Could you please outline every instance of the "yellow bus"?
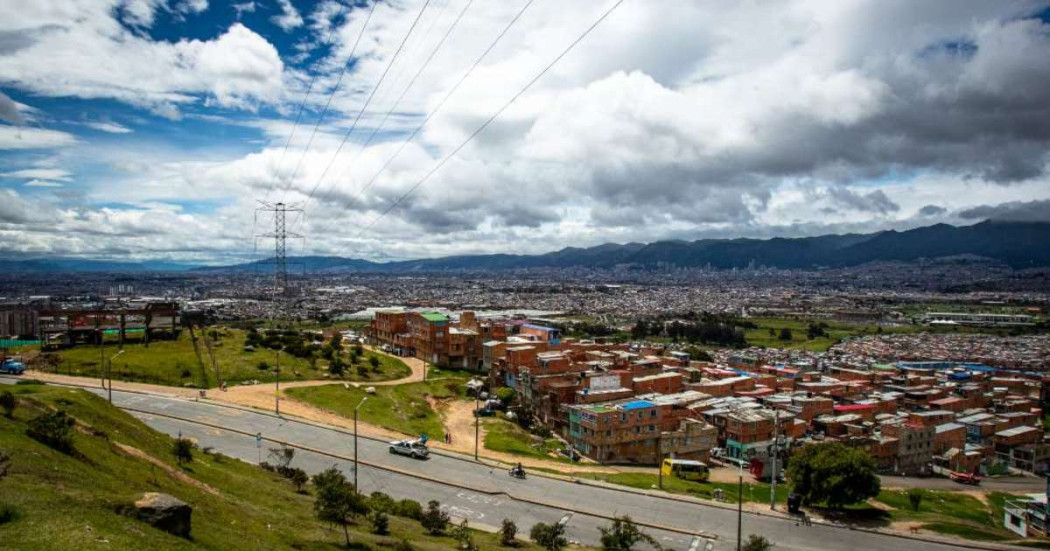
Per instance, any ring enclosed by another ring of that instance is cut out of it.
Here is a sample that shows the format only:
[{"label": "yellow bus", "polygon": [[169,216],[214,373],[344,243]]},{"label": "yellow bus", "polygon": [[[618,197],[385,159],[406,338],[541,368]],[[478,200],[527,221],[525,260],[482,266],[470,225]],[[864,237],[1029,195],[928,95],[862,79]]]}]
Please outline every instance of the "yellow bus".
[{"label": "yellow bus", "polygon": [[710,475],[709,467],[703,462],[691,460],[672,459],[668,458],[663,460],[661,468],[663,476],[669,476],[673,475],[684,480],[699,481],[703,482],[708,480]]}]

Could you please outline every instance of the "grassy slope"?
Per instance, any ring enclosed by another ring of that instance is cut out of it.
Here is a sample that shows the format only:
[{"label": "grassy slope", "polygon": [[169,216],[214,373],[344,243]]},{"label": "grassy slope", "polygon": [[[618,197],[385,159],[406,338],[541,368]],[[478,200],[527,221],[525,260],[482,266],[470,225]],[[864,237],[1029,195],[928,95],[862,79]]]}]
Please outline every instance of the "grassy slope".
[{"label": "grassy slope", "polygon": [[518,425],[502,419],[488,418],[483,420],[486,432],[484,440],[484,445],[486,449],[528,457],[569,462],[568,458],[560,454],[555,456],[549,455],[563,446],[556,438],[549,438],[544,441],[542,447],[537,446],[539,439],[522,429]]},{"label": "grassy slope", "polygon": [[[153,341],[148,347],[138,342],[124,344],[124,353],[114,359],[112,364],[113,378],[151,383],[179,386],[189,383],[201,387],[201,369],[188,331],[183,331],[175,341]],[[276,355],[274,351],[262,349],[251,352],[244,351],[244,331],[228,328],[219,331],[223,336],[211,346],[221,375],[229,384],[254,379],[263,382],[272,382]],[[78,346],[57,353],[62,358],[57,372],[88,376],[99,376],[100,353],[98,346]],[[324,378],[327,362],[319,359],[313,369],[307,360],[281,353],[281,380],[287,380]],[[412,371],[400,360],[379,354],[381,364],[379,373],[369,372],[366,377],[361,378],[353,367],[347,370],[346,379],[389,380],[406,376]],[[219,386],[200,332],[198,332],[198,343],[205,366],[206,387]],[[104,353],[107,359],[118,351],[116,342],[107,342]],[[270,368],[263,370],[258,368],[259,362],[266,362]],[[363,362],[367,362],[367,358],[371,353],[366,352]],[[183,377],[184,370],[189,372],[189,377]]]},{"label": "grassy slope", "polygon": [[[877,327],[873,325],[866,325],[830,322],[826,330],[827,336],[816,338],[812,340],[807,339],[806,331],[810,322],[783,318],[755,318],[747,320],[759,325],[757,329],[749,329],[745,331],[745,336],[749,345],[773,348],[788,348],[803,349],[813,351],[824,351],[842,339],[853,336],[876,333]],[[923,328],[916,326],[904,326],[900,327],[883,327],[884,333],[917,332]],[[781,328],[788,328],[792,333],[792,341],[783,341],[778,338]],[[772,336],[769,332],[770,328],[775,332]]]},{"label": "grassy slope", "polygon": [[360,407],[359,414],[360,420],[410,435],[426,434],[433,439],[442,439],[445,433],[440,415],[429,405],[427,396],[437,399],[449,398],[462,396],[462,384],[465,379],[437,370],[431,370],[431,380],[425,383],[414,383],[385,387],[376,387],[376,393],[368,396],[363,389],[351,386],[347,388],[340,384],[289,389],[287,393],[293,398],[347,417],[352,417],[354,409],[366,395],[369,399]]},{"label": "grassy slope", "polygon": [[[174,467],[170,452],[171,440],[84,391],[28,385],[15,387],[21,402],[13,420],[0,417],[0,449],[12,455],[11,474],[0,482],[0,502],[17,507],[20,518],[0,526],[0,540],[5,548],[30,550],[75,549],[102,544],[109,549],[218,549],[247,550],[284,549],[341,549],[342,534],[314,519],[311,496],[295,493],[288,482],[249,464],[221,456],[198,453],[184,471],[187,475],[220,491],[218,496],[179,481],[144,460],[128,456],[114,447],[116,442],[136,447]],[[117,505],[129,503],[146,490],[171,494],[194,506],[192,540],[181,539],[114,512]],[[25,422],[48,407],[60,407],[106,437],[77,432],[75,444],[79,458],[59,453],[24,436]],[[391,517],[392,536],[384,537],[368,534],[366,522],[352,528],[352,538],[364,548],[387,546],[405,536],[416,549],[433,550],[453,548],[453,539],[426,537],[416,522]],[[477,533],[474,537],[483,549],[498,549],[494,535]]]}]

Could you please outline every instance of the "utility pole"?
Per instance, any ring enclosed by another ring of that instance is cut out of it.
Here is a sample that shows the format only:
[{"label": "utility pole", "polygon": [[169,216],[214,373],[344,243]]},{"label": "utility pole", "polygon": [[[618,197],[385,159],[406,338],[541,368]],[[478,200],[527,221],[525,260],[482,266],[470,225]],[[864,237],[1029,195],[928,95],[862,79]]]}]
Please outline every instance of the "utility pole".
[{"label": "utility pole", "polygon": [[775,411],[774,440],[773,451],[771,455],[772,459],[771,498],[771,510],[775,510],[776,504],[776,489],[778,473],[779,436],[779,415],[780,409],[776,406]]},{"label": "utility pole", "polygon": [[105,381],[105,376],[104,369],[105,365],[104,346],[104,329],[100,328],[99,331],[100,358],[99,367],[100,383],[102,388],[105,389],[106,384]]},{"label": "utility pole", "polygon": [[742,551],[742,493],[743,485],[742,464],[738,464],[738,516],[737,539],[737,551]]},{"label": "utility pole", "polygon": [[368,397],[367,395],[362,398],[360,403],[355,407],[353,412],[354,434],[354,483],[355,491],[359,492],[358,479],[359,464],[358,463],[358,426],[357,422],[358,418],[358,409],[364,404]]},{"label": "utility pole", "polygon": [[279,384],[280,368],[280,350],[279,347],[276,351],[275,381],[275,412],[278,417],[280,416],[279,406],[280,394]]},{"label": "utility pole", "polygon": [[475,409],[474,413],[475,419],[475,444],[474,457],[475,461],[479,461],[479,436],[480,432],[479,428],[480,422],[479,405],[480,399],[480,386],[475,389]]},{"label": "utility pole", "polygon": [[112,405],[112,376],[111,374],[112,360],[117,357],[124,353],[124,349],[120,349],[117,353],[112,356],[106,363],[106,377],[108,380],[108,402]]}]

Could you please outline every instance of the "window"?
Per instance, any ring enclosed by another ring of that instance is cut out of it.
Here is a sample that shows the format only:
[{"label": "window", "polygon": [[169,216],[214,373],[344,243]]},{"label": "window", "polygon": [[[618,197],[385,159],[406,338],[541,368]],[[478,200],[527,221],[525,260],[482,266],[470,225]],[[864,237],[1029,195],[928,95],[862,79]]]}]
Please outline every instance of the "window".
[{"label": "window", "polygon": [[654,432],[655,430],[655,425],[651,424],[650,424],[648,428],[649,432]]},{"label": "window", "polygon": [[650,411],[650,417],[656,417],[657,413],[658,412],[654,409]]}]

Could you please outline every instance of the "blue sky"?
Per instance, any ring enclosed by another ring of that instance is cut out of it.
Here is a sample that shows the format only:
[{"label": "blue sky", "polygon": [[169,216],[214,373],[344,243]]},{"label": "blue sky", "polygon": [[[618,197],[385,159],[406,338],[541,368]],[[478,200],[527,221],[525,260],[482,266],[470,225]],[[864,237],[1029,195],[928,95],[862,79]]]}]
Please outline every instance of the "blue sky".
[{"label": "blue sky", "polygon": [[[496,251],[536,253],[568,246],[719,236],[785,236],[914,227],[938,222],[970,224],[991,213],[1003,219],[1050,219],[1050,182],[1047,177],[1050,104],[1050,14],[1047,1],[792,1],[762,7],[696,0],[627,0],[493,123],[453,157],[448,156],[614,2],[588,1],[359,0],[218,2],[213,0],[41,0],[0,6],[0,244],[9,258],[56,255],[114,259],[156,258],[214,263],[244,259],[269,221],[255,216],[259,199],[304,203],[305,215],[292,224],[305,237],[302,252],[386,260]],[[301,124],[293,125],[301,103],[305,106]]]}]

